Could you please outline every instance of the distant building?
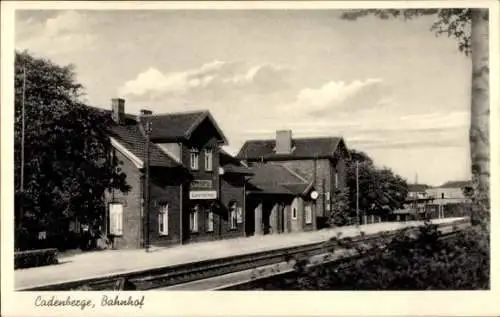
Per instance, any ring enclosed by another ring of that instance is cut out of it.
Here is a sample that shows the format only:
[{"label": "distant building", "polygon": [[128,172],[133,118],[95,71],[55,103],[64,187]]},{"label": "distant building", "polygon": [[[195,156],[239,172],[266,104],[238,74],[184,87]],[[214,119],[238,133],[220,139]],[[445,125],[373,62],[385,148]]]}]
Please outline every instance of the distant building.
[{"label": "distant building", "polygon": [[244,143],[237,156],[240,159],[244,161],[250,166],[257,164],[275,164],[283,166],[294,172],[307,181],[312,183],[314,188],[319,194],[314,207],[313,228],[322,227],[331,209],[332,199],[336,191],[346,186],[346,161],[349,155],[344,140],[340,137],[300,138],[293,138],[290,130],[276,131],[276,138],[267,140],[251,140]]},{"label": "distant building", "polygon": [[433,199],[433,203],[441,205],[448,204],[458,203],[462,203],[467,202],[468,198],[464,195],[464,190],[469,187],[469,189],[472,185],[471,181],[449,181],[440,186],[426,189],[427,195]]},{"label": "distant building", "polygon": [[432,203],[434,197],[430,197],[426,191],[430,186],[423,184],[408,184],[408,193],[404,204],[404,208],[423,209],[427,204]]}]

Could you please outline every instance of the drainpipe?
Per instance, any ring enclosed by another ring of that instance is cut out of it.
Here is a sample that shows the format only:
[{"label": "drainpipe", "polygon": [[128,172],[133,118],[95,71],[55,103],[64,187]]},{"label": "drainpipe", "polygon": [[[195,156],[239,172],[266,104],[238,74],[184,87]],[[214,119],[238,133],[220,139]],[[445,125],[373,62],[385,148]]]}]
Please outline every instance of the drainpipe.
[{"label": "drainpipe", "polygon": [[183,209],[183,184],[181,181],[180,188],[180,199],[179,203],[180,225],[180,243],[182,246],[183,242],[183,214],[184,216]]},{"label": "drainpipe", "polygon": [[243,230],[243,236],[246,236],[246,180],[244,177],[243,190],[243,201],[242,212]]},{"label": "drainpipe", "polygon": [[[317,188],[317,157],[315,154],[313,162],[313,185],[316,190]],[[317,219],[318,213],[317,211],[318,207],[317,200],[315,200],[314,205],[313,225],[313,229],[318,229],[317,226]]]},{"label": "drainpipe", "polygon": [[144,177],[145,177],[144,170],[141,169],[140,172],[141,173],[140,178],[140,191],[141,203],[139,212],[140,212],[140,220],[139,227],[140,225],[139,231],[141,234],[141,236],[138,242],[139,242],[139,248],[145,247],[146,246],[145,239],[145,235],[146,231],[145,226],[145,222],[144,211],[145,207],[144,190],[145,186]]},{"label": "drainpipe", "polygon": [[[221,204],[221,208],[223,206],[222,199],[221,183],[222,181],[221,170],[219,170],[218,177],[218,190],[219,200]],[[219,239],[222,239],[222,210],[220,210],[219,219]]]},{"label": "drainpipe", "polygon": [[[183,219],[184,215],[183,205],[184,207],[184,189],[183,191],[184,181],[182,180],[181,179],[180,190],[179,212],[180,216],[179,218],[180,226],[180,233],[179,231],[180,245],[184,244],[183,243],[184,235],[184,229],[183,227],[184,223]],[[184,150],[183,143],[180,143],[180,151],[179,153],[181,166],[183,164],[184,158],[183,160]]]},{"label": "drainpipe", "polygon": [[149,147],[151,128],[151,123],[148,119],[145,125],[146,140],[145,159],[145,189],[144,193],[145,199],[146,227],[145,246],[145,251],[149,253],[150,247],[150,232],[149,234],[150,228],[150,177],[149,173],[150,157],[149,159],[150,153],[150,145]]}]

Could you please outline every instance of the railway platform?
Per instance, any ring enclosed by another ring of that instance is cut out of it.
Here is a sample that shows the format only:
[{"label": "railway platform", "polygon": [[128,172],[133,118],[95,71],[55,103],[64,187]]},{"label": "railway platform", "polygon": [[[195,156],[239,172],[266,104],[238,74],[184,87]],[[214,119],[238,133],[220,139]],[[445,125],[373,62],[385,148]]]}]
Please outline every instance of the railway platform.
[{"label": "railway platform", "polygon": [[[322,242],[337,236],[340,232],[342,237],[351,237],[358,236],[362,231],[366,234],[374,234],[385,231],[391,231],[422,224],[418,220],[409,222],[393,222],[370,224],[366,225],[341,227],[316,231],[277,235],[254,236],[250,237],[189,244],[165,248],[158,248],[148,252],[144,250],[108,250],[82,253],[62,256],[59,264],[48,266],[15,270],[14,275],[14,289],[19,290],[51,284],[101,277],[109,275],[170,266],[233,256],[249,254],[264,251],[278,250],[284,248]],[[447,218],[433,220],[435,224],[453,222],[464,218]]]}]

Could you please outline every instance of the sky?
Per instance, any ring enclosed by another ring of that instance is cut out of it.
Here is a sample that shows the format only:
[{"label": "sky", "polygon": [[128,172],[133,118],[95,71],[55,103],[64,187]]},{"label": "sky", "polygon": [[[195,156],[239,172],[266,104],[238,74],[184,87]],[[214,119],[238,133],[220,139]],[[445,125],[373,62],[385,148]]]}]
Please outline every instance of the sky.
[{"label": "sky", "polygon": [[470,179],[468,134],[471,67],[470,58],[459,52],[455,40],[445,37],[436,37],[429,29],[434,17],[423,17],[412,21],[384,20],[368,17],[353,21],[341,20],[339,10],[230,10],[72,11],[25,10],[16,12],[15,49],[27,50],[36,57],[48,58],[61,65],[74,64],[78,81],[85,86],[85,100],[91,105],[111,109],[111,98],[121,97],[126,100],[126,112],[135,114],[144,108],[160,113],[209,109],[229,141],[228,151],[235,154],[247,139],[273,139],[277,129],[291,129],[294,137],[342,136],[349,148],[366,152],[378,166],[388,167],[409,181],[438,185],[450,180]]}]

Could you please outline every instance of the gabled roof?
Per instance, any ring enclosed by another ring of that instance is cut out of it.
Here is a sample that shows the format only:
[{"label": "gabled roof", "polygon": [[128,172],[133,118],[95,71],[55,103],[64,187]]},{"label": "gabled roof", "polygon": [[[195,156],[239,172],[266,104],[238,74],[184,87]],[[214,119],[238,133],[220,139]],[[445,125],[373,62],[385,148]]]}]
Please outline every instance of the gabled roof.
[{"label": "gabled roof", "polygon": [[[146,139],[143,133],[140,129],[138,125],[115,125],[110,128],[109,136],[113,138],[140,160],[144,162],[145,160],[145,153]],[[173,167],[177,167],[181,165],[162,151],[158,146],[151,142],[150,143],[150,166]]]},{"label": "gabled roof", "polygon": [[294,138],[292,141],[292,153],[288,154],[277,154],[275,151],[276,140],[250,140],[244,143],[237,156],[238,158],[250,160],[283,159],[294,159],[317,158],[330,158],[334,156],[339,145],[344,143],[342,137],[324,137],[320,138]]},{"label": "gabled roof", "polygon": [[228,144],[227,139],[212,116],[208,111],[198,111],[194,112],[188,112],[176,113],[160,114],[146,115],[138,117],[140,122],[144,123],[145,119],[151,121],[151,132],[150,136],[152,140],[175,141],[186,139],[190,139],[191,135],[202,122],[207,119],[211,122],[219,135],[219,139],[224,144]]},{"label": "gabled roof", "polygon": [[222,149],[220,149],[219,154],[219,163],[222,168],[223,168],[225,173],[238,174],[242,174],[249,175],[253,174],[253,172],[239,160],[228,153]]},{"label": "gabled roof", "polygon": [[250,186],[249,191],[253,193],[274,194],[285,194],[302,195],[312,188],[312,184],[299,177],[286,168],[277,164],[254,164],[251,168],[253,174],[249,181]]},{"label": "gabled roof", "polygon": [[449,181],[438,187],[441,188],[461,188],[473,186],[471,181]]}]

